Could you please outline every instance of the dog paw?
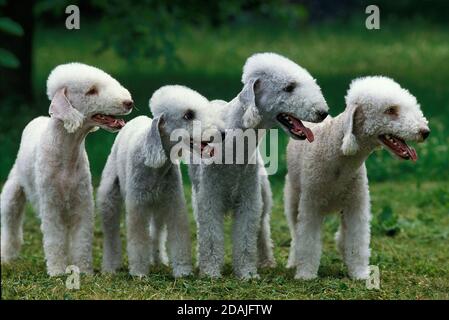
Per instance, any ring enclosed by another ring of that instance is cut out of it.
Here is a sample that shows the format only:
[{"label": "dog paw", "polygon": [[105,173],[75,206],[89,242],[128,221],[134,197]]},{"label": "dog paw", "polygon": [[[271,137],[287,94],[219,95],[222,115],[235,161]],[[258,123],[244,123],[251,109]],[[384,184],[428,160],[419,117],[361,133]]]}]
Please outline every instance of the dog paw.
[{"label": "dog paw", "polygon": [[364,267],[354,268],[353,270],[349,270],[349,275],[351,279],[356,280],[364,280],[368,279],[369,275],[369,267],[365,266]]},{"label": "dog paw", "polygon": [[260,279],[260,278],[259,274],[248,274],[246,275],[237,275],[238,278],[242,280],[249,280],[256,279]]},{"label": "dog paw", "polygon": [[50,277],[56,277],[61,276],[66,274],[66,269],[64,268],[60,268],[55,267],[51,268],[48,268],[47,273]]},{"label": "dog paw", "polygon": [[210,273],[200,272],[200,277],[204,278],[215,279],[220,279],[222,277],[221,273]]},{"label": "dog paw", "polygon": [[1,257],[1,264],[9,264],[17,257],[3,255]]},{"label": "dog paw", "polygon": [[1,264],[7,264],[12,262],[18,258],[19,256],[19,249],[13,246],[2,246],[1,249],[0,254]]},{"label": "dog paw", "polygon": [[312,280],[317,278],[317,273],[310,272],[306,271],[299,270],[295,275],[295,279],[300,280]]},{"label": "dog paw", "polygon": [[130,269],[129,274],[134,277],[142,278],[146,276],[147,274],[148,273],[142,270]]},{"label": "dog paw", "polygon": [[219,269],[211,268],[200,268],[200,276],[204,278],[206,278],[217,279],[222,277],[221,273]]},{"label": "dog paw", "polygon": [[111,266],[103,266],[101,271],[103,275],[104,274],[113,274],[117,273],[117,272],[120,268],[120,266],[115,267]]},{"label": "dog paw", "polygon": [[192,275],[192,267],[189,265],[185,266],[178,266],[173,268],[173,276],[176,278],[186,277]]},{"label": "dog paw", "polygon": [[261,278],[260,277],[257,272],[257,270],[236,270],[235,273],[236,277],[243,280],[257,279]]},{"label": "dog paw", "polygon": [[276,261],[272,260],[265,260],[258,263],[259,268],[275,268],[277,265]]},{"label": "dog paw", "polygon": [[142,279],[146,277],[147,275],[145,273],[135,272],[131,272],[130,270],[129,274],[133,277],[138,279]]},{"label": "dog paw", "polygon": [[286,265],[286,267],[287,269],[291,269],[296,267],[296,265],[293,261],[289,259]]}]

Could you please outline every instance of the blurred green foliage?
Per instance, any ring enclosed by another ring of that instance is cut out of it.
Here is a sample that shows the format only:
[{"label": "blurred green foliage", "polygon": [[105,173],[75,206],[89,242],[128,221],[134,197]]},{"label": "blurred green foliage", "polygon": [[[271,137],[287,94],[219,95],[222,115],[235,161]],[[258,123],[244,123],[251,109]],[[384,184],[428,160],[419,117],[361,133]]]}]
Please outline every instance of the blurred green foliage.
[{"label": "blurred green foliage", "polygon": [[[126,2],[94,0],[89,2],[77,1],[81,10],[81,30],[69,31],[64,28],[64,6],[69,1],[55,1],[40,0],[34,9],[39,22],[34,43],[34,85],[37,102],[34,106],[3,102],[1,106],[4,115],[0,120],[0,142],[3,152],[0,162],[0,181],[4,181],[14,161],[23,128],[33,117],[47,114],[48,103],[45,93],[45,81],[48,74],[57,64],[78,61],[98,66],[113,75],[131,91],[138,108],[129,118],[148,113],[148,98],[161,85],[178,83],[192,87],[211,99],[232,99],[241,89],[240,76],[245,59],[254,52],[271,51],[286,55],[306,68],[317,78],[334,116],[343,110],[345,92],[351,80],[357,76],[381,74],[393,77],[416,96],[430,122],[432,133],[426,143],[416,146],[420,160],[415,164],[394,159],[385,151],[375,152],[368,160],[369,179],[373,181],[412,180],[418,185],[423,181],[449,179],[449,93],[446,86],[449,81],[449,34],[447,26],[416,20],[382,20],[380,31],[368,31],[365,27],[365,15],[355,15],[344,23],[323,21],[318,24],[308,24],[310,7],[304,2],[278,6],[276,1],[236,1],[205,3],[173,1],[170,6],[160,1],[145,1],[132,6]],[[94,178],[98,179],[115,136],[101,131],[88,136],[87,143]],[[288,138],[281,132],[279,154],[279,172],[273,179],[283,179],[286,171],[284,149]]]},{"label": "blurred green foliage", "polygon": [[[20,24],[11,19],[7,17],[0,17],[0,32],[6,33],[14,36],[21,37],[24,33],[23,29]],[[19,59],[12,53],[4,48],[0,48],[0,67],[15,68],[19,67],[20,63]],[[6,1],[0,1],[0,6],[4,5]]]},{"label": "blurred green foliage", "polygon": [[380,9],[381,15],[383,17],[408,21],[419,20],[425,20],[434,24],[447,24],[447,16],[449,12],[449,1],[445,0],[397,0],[393,1],[389,0],[378,0],[374,1],[370,0],[363,0],[359,1],[354,1],[354,5],[358,2],[363,6],[367,6],[373,4],[377,5]]},{"label": "blurred green foliage", "polygon": [[134,63],[137,58],[143,58],[162,63],[170,67],[183,63],[176,52],[176,47],[183,30],[189,26],[194,26],[198,28],[205,27],[214,29],[226,23],[244,23],[258,18],[271,19],[286,19],[292,22],[299,21],[305,14],[302,6],[297,4],[283,5],[288,2],[271,0],[267,1],[259,0],[246,1],[242,0],[220,1],[214,1],[176,0],[168,2],[164,1],[146,0],[135,2],[129,2],[118,0],[95,0],[91,3],[102,11],[107,22],[102,30],[104,35],[101,50],[112,48],[122,57]]},{"label": "blurred green foliage", "polygon": [[[449,36],[446,28],[436,28],[423,24],[418,25],[411,29],[407,26],[385,24],[379,32],[370,32],[360,26],[365,21],[356,21],[346,25],[337,24],[295,29],[259,24],[244,28],[228,26],[223,26],[213,31],[208,28],[184,28],[176,45],[182,64],[171,69],[153,61],[140,58],[133,65],[110,49],[98,54],[92,53],[103,40],[101,32],[95,33],[97,25],[85,23],[78,32],[68,32],[64,29],[46,28],[37,30],[35,45],[35,73],[34,82],[38,104],[33,108],[15,104],[2,104],[3,116],[0,120],[0,142],[3,152],[0,162],[0,182],[5,180],[15,158],[23,128],[33,117],[47,114],[49,103],[45,95],[45,81],[48,74],[55,65],[71,61],[79,61],[98,66],[109,72],[130,90],[138,108],[129,118],[142,114],[149,114],[148,99],[154,91],[162,85],[179,83],[192,87],[209,98],[232,99],[241,89],[240,76],[245,59],[254,52],[275,51],[285,55],[307,68],[317,79],[329,104],[332,116],[338,114],[344,108],[344,96],[351,79],[364,75],[383,74],[393,77],[416,96],[429,120],[432,131],[430,138],[424,143],[416,146],[419,158],[416,163],[395,160],[387,151],[377,151],[368,160],[368,171],[370,180],[375,181],[411,180],[418,184],[423,180],[449,180],[449,92],[446,87],[449,80]],[[100,131],[87,137],[87,146],[94,178],[98,179],[114,139],[115,135]],[[286,134],[280,133],[279,162],[279,172],[273,179],[283,180],[286,171],[284,149],[287,142]]]},{"label": "blurred green foliage", "polygon": [[82,19],[86,18],[90,19],[99,17],[98,21],[100,26],[96,31],[102,34],[102,42],[95,52],[99,53],[110,48],[114,49],[117,54],[131,62],[135,62],[140,57],[164,64],[169,67],[183,63],[176,53],[176,45],[184,29],[190,26],[216,28],[228,23],[237,24],[248,24],[261,19],[268,21],[279,20],[286,24],[295,25],[307,19],[307,11],[302,3],[295,3],[285,0],[240,0],[218,1],[177,0],[167,1],[153,0],[131,1],[112,0],[72,1],[67,0],[55,2],[50,0],[39,0],[34,11],[37,17],[60,17],[65,7],[70,4],[77,4],[80,8]]},{"label": "blurred green foliage", "polygon": [[390,205],[385,205],[380,213],[376,218],[377,220],[374,225],[373,232],[378,232],[384,235],[390,236],[394,236],[400,231],[400,227],[398,223],[398,216],[394,212]]}]

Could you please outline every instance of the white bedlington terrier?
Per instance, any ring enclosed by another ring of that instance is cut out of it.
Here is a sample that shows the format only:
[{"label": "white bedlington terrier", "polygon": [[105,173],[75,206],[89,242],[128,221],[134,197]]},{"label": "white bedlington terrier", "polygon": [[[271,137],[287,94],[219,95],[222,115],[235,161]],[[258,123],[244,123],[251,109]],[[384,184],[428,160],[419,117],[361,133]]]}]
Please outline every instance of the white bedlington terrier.
[{"label": "white bedlington terrier", "polygon": [[[271,236],[271,227],[270,223],[272,207],[273,206],[272,193],[267,171],[263,164],[264,164],[262,157],[258,150],[258,158],[257,163],[259,166],[259,182],[261,190],[262,209],[261,222],[259,233],[257,240],[257,266],[263,268],[272,268],[276,266],[273,250],[273,242]],[[211,105],[217,108],[217,114],[221,119],[225,119],[227,110],[226,105],[227,107],[228,102],[221,100],[212,100]],[[195,195],[199,181],[198,181],[197,176],[193,176],[192,183],[192,205],[196,205]],[[194,215],[196,220],[196,207],[194,207]],[[226,137],[222,134],[222,140]],[[223,127],[220,131],[224,131]],[[191,170],[199,170],[197,168]]]},{"label": "white bedlington terrier", "polygon": [[[215,124],[220,120],[215,117],[207,99],[195,91],[183,86],[174,85],[163,87],[157,90],[150,99],[150,108],[155,118],[153,120],[145,116],[138,117],[129,122],[117,137],[103,172],[99,188],[97,201],[103,224],[104,238],[103,272],[116,272],[122,263],[120,232],[120,221],[121,203],[124,199],[126,214],[127,236],[127,247],[130,275],[141,276],[148,274],[150,262],[164,261],[164,244],[159,242],[165,226],[167,230],[169,255],[175,278],[192,274],[190,230],[179,163],[171,158],[171,150],[177,142],[169,138],[175,129],[184,129],[192,138],[194,127],[194,121],[200,121],[202,131],[218,129],[220,125]],[[206,150],[208,141],[201,141],[201,152]],[[189,149],[194,147],[187,141]],[[157,233],[150,235],[150,231]],[[152,238],[157,244],[152,243]]]},{"label": "white bedlington terrier", "polygon": [[[328,108],[319,86],[307,71],[290,60],[274,53],[264,53],[251,56],[244,66],[242,80],[244,87],[237,97],[227,104],[224,117],[226,133],[224,149],[227,149],[228,141],[239,143],[241,142],[246,155],[241,163],[235,163],[235,152],[233,164],[221,164],[217,163],[188,166],[194,188],[193,193],[194,208],[196,212],[198,229],[198,255],[200,274],[214,278],[221,277],[221,270],[224,260],[224,238],[223,221],[225,213],[232,211],[234,215],[232,236],[233,250],[233,266],[236,276],[243,279],[257,278],[258,248],[257,244],[260,228],[263,202],[262,197],[260,164],[255,163],[254,157],[260,157],[255,145],[248,151],[248,140],[244,138],[246,133],[255,129],[269,129],[280,125],[292,138],[313,140],[313,133],[303,125],[300,119],[315,122],[322,121],[327,115]],[[224,150],[225,157],[229,150]]]},{"label": "white bedlington terrier", "polygon": [[377,148],[382,146],[400,159],[416,161],[417,157],[415,150],[407,145],[406,140],[420,142],[427,138],[430,132],[428,124],[415,97],[390,78],[378,76],[355,79],[351,84],[346,96],[346,110],[335,118],[329,118],[321,124],[311,126],[315,135],[315,141],[312,145],[290,140],[287,150],[288,171],[284,193],[285,210],[292,238],[288,267],[297,267],[295,279],[312,279],[317,277],[321,253],[321,227],[325,214],[336,211],[341,213],[341,224],[336,236],[338,247],[343,256],[351,278],[356,279],[365,279],[369,276],[370,236],[370,200],[365,160]]},{"label": "white bedlington terrier", "polygon": [[40,217],[48,275],[53,276],[64,274],[68,265],[77,265],[81,272],[92,273],[92,249],[94,214],[94,204],[89,164],[84,141],[88,133],[95,130],[99,127],[113,132],[119,130],[126,124],[115,116],[130,114],[133,104],[130,93],[108,74],[94,67],[78,63],[71,63],[58,66],[52,71],[47,80],[47,94],[51,102],[49,109],[50,117],[39,117],[30,122],[23,131],[19,152],[15,163],[4,186],[1,196],[1,262],[8,262],[18,256],[22,241],[22,228],[24,207],[26,200],[30,201]]}]

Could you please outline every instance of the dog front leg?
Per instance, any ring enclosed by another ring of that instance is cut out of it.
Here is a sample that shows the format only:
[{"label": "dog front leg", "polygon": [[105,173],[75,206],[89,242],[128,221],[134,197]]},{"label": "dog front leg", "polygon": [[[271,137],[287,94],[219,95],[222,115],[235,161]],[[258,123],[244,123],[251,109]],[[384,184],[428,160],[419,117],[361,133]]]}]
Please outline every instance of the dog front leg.
[{"label": "dog front leg", "polygon": [[128,260],[129,264],[130,274],[134,276],[143,276],[148,274],[150,262],[150,251],[149,220],[150,214],[149,210],[143,205],[138,205],[134,203],[134,200],[126,200],[127,243]]},{"label": "dog front leg", "polygon": [[255,187],[250,194],[246,193],[244,199],[238,202],[239,204],[235,212],[235,219],[233,225],[233,265],[236,276],[243,279],[258,278],[257,269],[258,252],[257,247],[257,242],[261,224],[260,222],[262,213],[262,202],[260,188]]},{"label": "dog front leg", "polygon": [[77,208],[73,214],[70,233],[71,237],[70,250],[72,262],[71,263],[79,268],[82,273],[93,274],[92,255],[93,232],[94,224],[94,208],[93,199],[90,199]]},{"label": "dog front leg", "polygon": [[51,276],[57,276],[65,274],[67,265],[67,239],[68,229],[63,218],[63,213],[61,209],[54,207],[54,203],[49,200],[44,200],[40,202],[41,227],[43,234],[44,251],[45,255],[47,268],[47,273]]},{"label": "dog front leg", "polygon": [[201,275],[207,276],[213,278],[221,278],[221,268],[224,262],[224,228],[223,224],[224,214],[222,199],[217,197],[218,193],[214,193],[212,192],[200,192],[197,196],[197,206],[198,210],[197,214],[198,236],[198,263]]},{"label": "dog front leg", "polygon": [[369,276],[370,238],[370,221],[371,217],[370,210],[369,196],[368,192],[363,189],[359,193],[343,211],[341,226],[338,241],[344,256],[345,262],[348,268],[349,274],[352,279],[361,280],[365,279]]},{"label": "dog front leg", "polygon": [[179,190],[179,194],[173,199],[171,199],[172,204],[168,210],[167,225],[167,236],[170,259],[173,269],[173,275],[176,277],[181,277],[191,275],[192,271],[191,246],[190,231],[189,229],[188,214],[182,190]]},{"label": "dog front leg", "polygon": [[299,211],[298,220],[296,228],[295,245],[296,252],[295,255],[296,260],[295,263],[297,267],[295,278],[297,279],[308,280],[316,278],[318,271],[320,262],[322,246],[321,239],[321,228],[323,217],[313,206],[308,205],[305,201],[301,200],[299,206]]}]

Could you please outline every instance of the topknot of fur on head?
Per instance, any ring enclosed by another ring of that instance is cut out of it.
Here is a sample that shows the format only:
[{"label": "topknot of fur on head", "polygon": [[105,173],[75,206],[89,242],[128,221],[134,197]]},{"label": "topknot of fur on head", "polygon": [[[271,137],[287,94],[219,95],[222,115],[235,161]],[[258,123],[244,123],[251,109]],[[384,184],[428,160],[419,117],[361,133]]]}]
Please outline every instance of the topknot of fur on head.
[{"label": "topknot of fur on head", "polygon": [[252,78],[262,77],[268,75],[277,78],[284,78],[290,75],[293,78],[301,78],[309,80],[313,80],[313,79],[309,72],[291,60],[285,57],[275,53],[257,53],[248,58],[243,68],[242,83],[247,83]]},{"label": "topknot of fur on head", "polygon": [[47,80],[47,95],[50,100],[52,100],[56,92],[63,87],[70,87],[75,89],[76,85],[82,86],[86,84],[94,83],[100,80],[103,83],[121,87],[118,81],[102,70],[85,64],[75,62],[60,65],[54,68],[51,72]]},{"label": "topknot of fur on head", "polygon": [[384,76],[369,76],[355,79],[352,81],[346,95],[345,99],[347,107],[351,105],[363,105],[370,106],[382,104],[395,103],[403,105],[415,105],[419,107],[419,105],[416,99],[408,90],[403,88],[396,82],[392,79]]},{"label": "topknot of fur on head", "polygon": [[178,85],[168,85],[162,87],[154,92],[154,93],[150,99],[149,104],[152,114],[156,117],[162,114],[173,114],[181,111],[185,108],[186,104],[194,106],[207,106],[209,102],[208,100],[196,91],[184,86]]}]

